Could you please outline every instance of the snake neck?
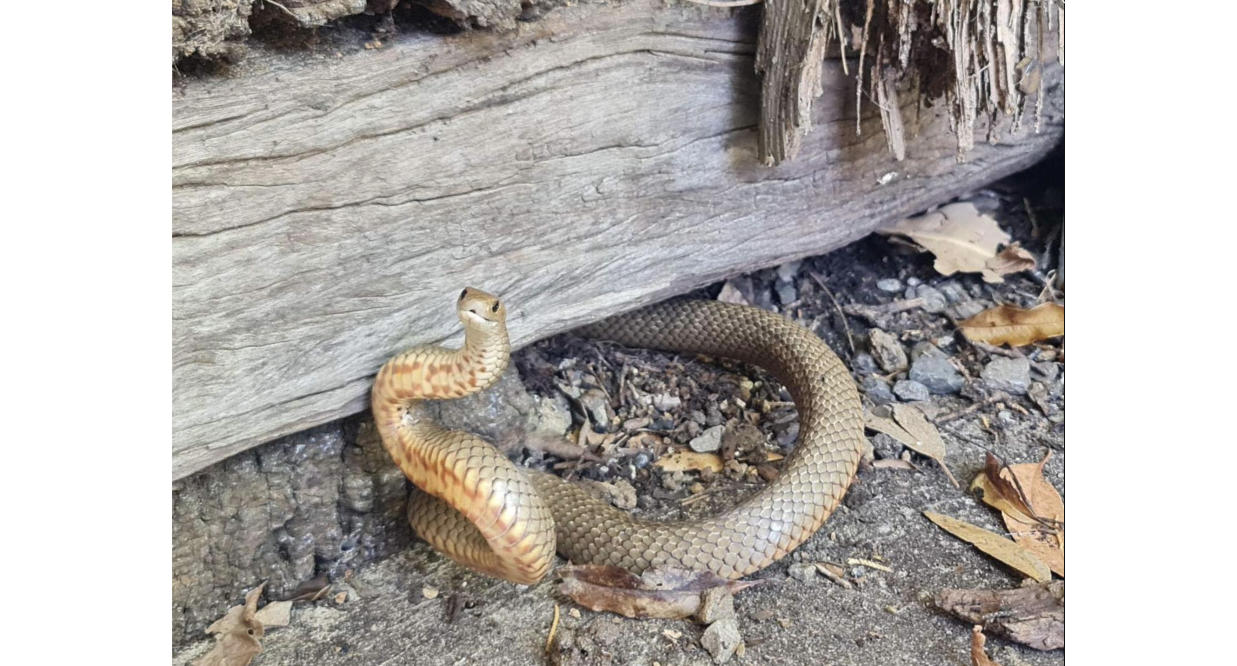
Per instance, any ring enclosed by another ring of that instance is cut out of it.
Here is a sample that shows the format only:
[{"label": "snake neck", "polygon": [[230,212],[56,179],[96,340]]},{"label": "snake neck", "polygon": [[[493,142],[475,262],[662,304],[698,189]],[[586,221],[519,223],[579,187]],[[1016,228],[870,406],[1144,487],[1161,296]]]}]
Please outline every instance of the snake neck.
[{"label": "snake neck", "polygon": [[426,436],[425,430],[437,428],[430,419],[422,417],[421,402],[427,399],[449,399],[462,397],[487,388],[496,382],[508,364],[510,353],[509,340],[505,325],[499,324],[486,329],[465,324],[465,344],[459,349],[449,349],[437,346],[423,346],[410,349],[390,359],[377,374],[371,394],[371,406],[377,428],[388,451],[405,472],[416,447],[416,442]]}]

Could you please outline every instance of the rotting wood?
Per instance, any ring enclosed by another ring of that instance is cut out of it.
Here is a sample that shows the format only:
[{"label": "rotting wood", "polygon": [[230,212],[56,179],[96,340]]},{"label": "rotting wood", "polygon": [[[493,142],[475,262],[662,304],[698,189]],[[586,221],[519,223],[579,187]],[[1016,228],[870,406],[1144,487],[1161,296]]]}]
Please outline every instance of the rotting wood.
[{"label": "rotting wood", "polygon": [[177,479],[245,448],[364,409],[372,375],[390,354],[412,344],[448,340],[458,331],[451,300],[463,284],[497,291],[511,304],[511,335],[518,346],[617,311],[657,300],[731,275],[839,247],[887,223],[1034,163],[1061,139],[1064,129],[1060,66],[1045,66],[1044,131],[977,145],[964,165],[955,164],[956,140],[943,113],[929,109],[914,113],[913,95],[902,95],[906,160],[893,160],[872,108],[856,137],[852,80],[835,60],[823,64],[821,98],[798,160],[769,169],[757,159],[753,28],[718,10],[666,6],[657,0],[636,0],[619,6],[566,8],[507,33],[472,32],[450,37],[400,36],[383,49],[307,62],[305,55],[250,54],[244,76],[187,81],[174,95],[173,174],[173,476]]}]

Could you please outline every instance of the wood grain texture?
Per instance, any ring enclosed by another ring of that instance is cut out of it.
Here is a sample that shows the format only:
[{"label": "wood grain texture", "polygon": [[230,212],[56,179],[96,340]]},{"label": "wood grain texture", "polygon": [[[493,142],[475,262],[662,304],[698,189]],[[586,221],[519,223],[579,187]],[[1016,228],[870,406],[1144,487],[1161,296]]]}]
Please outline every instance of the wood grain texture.
[{"label": "wood grain texture", "polygon": [[1060,67],[1048,66],[1044,132],[977,146],[964,164],[955,163],[956,142],[943,115],[905,101],[906,161],[894,162],[874,114],[855,136],[854,85],[836,62],[826,62],[810,133],[797,160],[770,170],[757,162],[756,131],[760,84],[753,70],[755,25],[723,11],[637,0],[617,6],[564,8],[512,32],[400,37],[381,50],[326,57],[251,54],[243,75],[189,82],[175,93],[173,148],[173,476],[179,478],[243,449],[365,408],[372,375],[391,354],[412,344],[447,341],[459,330],[451,303],[462,285],[500,293],[509,304],[512,341],[518,346],[608,314],[670,296],[727,276],[839,247],[888,222],[1032,164],[1065,133]]}]

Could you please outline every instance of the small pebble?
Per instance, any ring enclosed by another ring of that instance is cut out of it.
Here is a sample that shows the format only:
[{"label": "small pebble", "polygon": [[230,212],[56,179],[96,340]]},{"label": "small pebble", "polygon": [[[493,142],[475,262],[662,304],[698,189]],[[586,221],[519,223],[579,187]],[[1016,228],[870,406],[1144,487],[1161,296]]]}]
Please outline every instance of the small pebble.
[{"label": "small pebble", "polygon": [[799,271],[802,261],[798,260],[783,264],[777,267],[777,275],[780,281],[785,282],[791,282]]},{"label": "small pebble", "polygon": [[928,400],[930,396],[930,392],[926,386],[918,381],[908,380],[898,380],[893,387],[893,392],[901,401],[921,401]]},{"label": "small pebble", "polygon": [[914,287],[922,283],[918,278],[911,277],[906,280],[907,285],[913,287]]},{"label": "small pebble", "polygon": [[666,394],[658,394],[653,397],[653,404],[658,410],[666,411],[677,408],[681,405],[681,400],[678,396]]},{"label": "small pebble", "polygon": [[879,328],[873,328],[868,331],[869,344],[876,362],[883,371],[887,373],[899,372],[908,368],[908,362],[906,352],[895,336]]},{"label": "small pebble", "polygon": [[639,451],[633,458],[632,464],[638,469],[642,469],[646,467],[651,463],[652,457],[650,453],[646,451]]},{"label": "small pebble", "polygon": [[902,289],[902,284],[897,278],[887,278],[878,281],[876,285],[879,290],[889,293],[899,293]]},{"label": "small pebble", "polygon": [[989,389],[993,391],[1003,391],[1008,393],[1021,395],[1026,394],[1031,382],[1030,375],[1030,362],[1025,358],[1017,358],[995,357],[981,370],[981,378]]},{"label": "small pebble", "polygon": [[689,446],[693,451],[702,453],[709,452],[715,452],[720,448],[722,436],[725,428],[721,424],[707,429],[689,442]]},{"label": "small pebble", "polygon": [[788,570],[788,575],[792,578],[804,582],[810,582],[815,579],[817,575],[817,571],[814,563],[804,563],[800,562],[789,565]]},{"label": "small pebble", "polygon": [[1032,372],[1035,377],[1040,380],[1049,383],[1054,382],[1060,374],[1060,366],[1055,362],[1039,362],[1032,365]]},{"label": "small pebble", "polygon": [[703,594],[700,606],[696,614],[698,620],[704,624],[710,624],[726,617],[735,617],[734,600],[733,595],[726,587],[714,587],[709,589]]},{"label": "small pebble", "polygon": [[966,293],[957,282],[949,281],[940,284],[939,289],[949,303],[956,304],[969,299]]},{"label": "small pebble", "polygon": [[421,592],[423,597],[426,599],[433,599],[437,598],[439,594],[439,589],[432,587],[426,586],[423,587]]},{"label": "small pebble", "polygon": [[873,375],[869,375],[862,380],[861,385],[861,389],[866,396],[875,404],[888,404],[895,401],[895,397],[890,388],[887,382]]},{"label": "small pebble", "polygon": [[[922,343],[912,350],[912,360],[909,374],[909,378],[926,386],[931,393],[940,394],[956,393],[961,390],[965,383],[964,379],[945,354],[929,343]],[[915,358],[917,350],[921,350],[917,358]]]},{"label": "small pebble", "polygon": [[776,287],[776,289],[780,303],[784,306],[793,303],[798,300],[797,291],[793,283],[779,282]]},{"label": "small pebble", "polygon": [[927,312],[932,313],[939,313],[944,312],[948,305],[948,301],[942,292],[931,286],[927,285],[920,285],[916,290],[916,297],[923,299],[922,309]]},{"label": "small pebble", "polygon": [[858,352],[852,360],[852,370],[858,373],[867,374],[876,373],[879,369],[877,363],[873,356],[865,352]]},{"label": "small pebble", "polygon": [[701,644],[710,654],[716,664],[724,664],[731,658],[742,643],[737,621],[735,617],[725,617],[709,625],[702,635],[700,640]]}]

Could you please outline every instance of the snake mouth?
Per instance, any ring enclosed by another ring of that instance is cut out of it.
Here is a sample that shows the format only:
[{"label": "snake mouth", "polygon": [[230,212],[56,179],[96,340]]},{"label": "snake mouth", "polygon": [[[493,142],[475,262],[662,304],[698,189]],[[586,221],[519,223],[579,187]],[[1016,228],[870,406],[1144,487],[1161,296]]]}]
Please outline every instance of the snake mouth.
[{"label": "snake mouth", "polygon": [[491,324],[495,323],[494,320],[490,319],[473,309],[462,311],[461,314],[465,317],[474,322],[484,324]]}]

